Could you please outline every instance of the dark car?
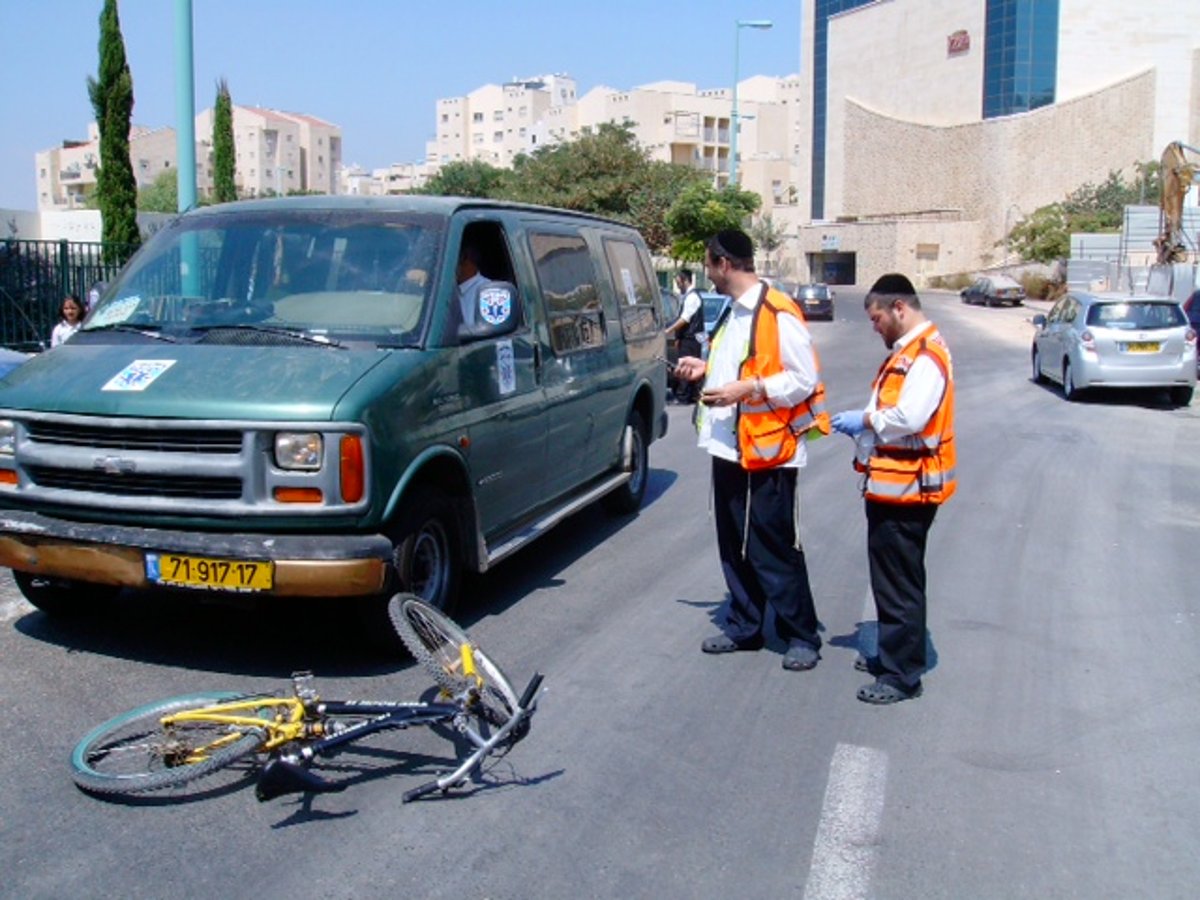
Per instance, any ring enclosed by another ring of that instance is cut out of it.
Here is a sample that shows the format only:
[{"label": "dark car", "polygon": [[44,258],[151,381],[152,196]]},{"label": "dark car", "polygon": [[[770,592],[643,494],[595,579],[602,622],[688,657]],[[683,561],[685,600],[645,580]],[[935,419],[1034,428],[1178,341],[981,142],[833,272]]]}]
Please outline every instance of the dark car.
[{"label": "dark car", "polygon": [[1005,304],[1022,305],[1027,296],[1024,288],[1012,278],[1002,275],[991,275],[977,278],[973,284],[959,293],[964,303],[997,306]]},{"label": "dark car", "polygon": [[822,283],[795,284],[789,292],[800,306],[806,319],[823,319],[832,321],[834,314],[834,307],[835,291],[826,285]]}]

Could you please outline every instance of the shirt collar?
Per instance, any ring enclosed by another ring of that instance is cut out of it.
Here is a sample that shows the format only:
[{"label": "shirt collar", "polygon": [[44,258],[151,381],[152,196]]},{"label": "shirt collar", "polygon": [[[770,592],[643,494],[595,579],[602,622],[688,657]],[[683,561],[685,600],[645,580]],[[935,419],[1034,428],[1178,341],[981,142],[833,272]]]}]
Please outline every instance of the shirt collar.
[{"label": "shirt collar", "polygon": [[925,330],[931,327],[931,323],[927,320],[913,327],[896,341],[891,349],[893,353],[901,350],[907,346],[913,341]]},{"label": "shirt collar", "polygon": [[756,307],[763,285],[762,281],[756,281],[753,286],[742,294],[738,296],[734,302],[748,310],[752,310]]}]

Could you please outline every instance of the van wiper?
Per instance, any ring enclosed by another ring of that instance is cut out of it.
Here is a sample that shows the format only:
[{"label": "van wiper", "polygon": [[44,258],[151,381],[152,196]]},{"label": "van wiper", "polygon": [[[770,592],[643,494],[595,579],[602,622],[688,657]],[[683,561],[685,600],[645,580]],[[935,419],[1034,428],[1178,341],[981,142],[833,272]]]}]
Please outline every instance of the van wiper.
[{"label": "van wiper", "polygon": [[191,332],[200,332],[202,336],[199,342],[215,342],[204,340],[210,335],[226,331],[241,332],[250,332],[302,343],[344,350],[344,345],[339,341],[323,336],[314,336],[299,330],[245,323],[228,323],[203,326],[191,326]]},{"label": "van wiper", "polygon": [[178,339],[169,335],[161,332],[162,325],[143,325],[139,326],[120,323],[102,325],[87,327],[80,329],[85,333],[92,333],[104,331],[116,331],[137,334],[157,340],[174,343],[178,343]]}]

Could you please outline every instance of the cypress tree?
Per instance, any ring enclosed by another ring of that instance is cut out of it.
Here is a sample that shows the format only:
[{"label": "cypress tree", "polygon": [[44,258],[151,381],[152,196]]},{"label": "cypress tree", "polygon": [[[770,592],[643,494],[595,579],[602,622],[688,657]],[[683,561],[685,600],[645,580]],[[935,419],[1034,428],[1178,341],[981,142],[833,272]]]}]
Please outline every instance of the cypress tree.
[{"label": "cypress tree", "polygon": [[129,135],[134,101],[132,76],[127,61],[118,17],[117,0],[105,0],[99,21],[99,75],[98,79],[88,78],[88,92],[95,114],[100,136],[100,165],[96,172],[97,182],[96,196],[102,219],[102,241],[122,245],[122,256],[132,252],[141,243],[136,218],[137,188],[130,158]]},{"label": "cypress tree", "polygon": [[216,204],[236,200],[235,173],[235,151],[231,97],[227,82],[223,78],[218,81],[213,121],[213,133],[214,191],[213,198]]}]

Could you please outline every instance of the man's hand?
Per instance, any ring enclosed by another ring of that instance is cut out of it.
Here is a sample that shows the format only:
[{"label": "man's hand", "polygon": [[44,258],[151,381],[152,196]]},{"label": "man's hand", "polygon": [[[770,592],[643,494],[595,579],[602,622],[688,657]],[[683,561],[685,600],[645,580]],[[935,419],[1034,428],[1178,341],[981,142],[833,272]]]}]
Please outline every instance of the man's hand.
[{"label": "man's hand", "polygon": [[678,359],[674,372],[675,376],[686,381],[697,381],[703,378],[705,374],[706,366],[705,362],[699,358],[691,356],[683,356]]},{"label": "man's hand", "polygon": [[731,406],[748,398],[755,393],[755,379],[743,379],[727,383],[717,388],[707,388],[701,393],[700,402],[709,407]]},{"label": "man's hand", "polygon": [[863,431],[865,427],[863,410],[850,410],[837,413],[831,418],[831,425],[834,430],[852,437],[855,437]]}]

